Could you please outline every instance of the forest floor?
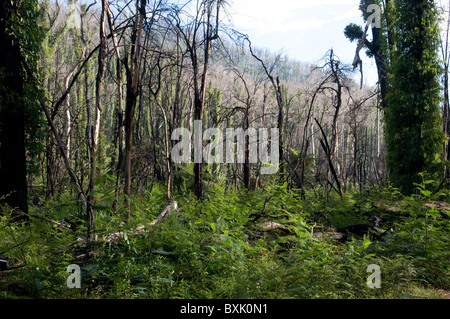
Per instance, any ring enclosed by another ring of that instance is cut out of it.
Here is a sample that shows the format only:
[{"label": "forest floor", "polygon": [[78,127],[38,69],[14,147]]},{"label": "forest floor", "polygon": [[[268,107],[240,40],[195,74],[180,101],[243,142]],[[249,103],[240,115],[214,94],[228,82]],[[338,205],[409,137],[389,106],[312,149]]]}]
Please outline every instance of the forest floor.
[{"label": "forest floor", "polygon": [[[208,185],[202,204],[183,192],[174,196],[177,206],[170,207],[163,216],[159,215],[168,204],[163,188],[156,185],[152,189],[133,197],[131,221],[125,224],[123,217],[128,210],[125,204],[112,211],[111,198],[106,195],[98,200],[96,208],[97,220],[94,241],[85,241],[86,229],[82,221],[75,222],[81,207],[71,193],[63,193],[32,208],[30,213],[40,218],[32,217],[29,224],[20,226],[8,222],[8,213],[5,208],[0,225],[0,253],[12,269],[0,271],[0,297],[5,298],[121,298],[132,299],[159,298],[208,299],[212,298],[279,299],[291,298],[298,299],[334,298],[355,299],[379,298],[400,299],[404,298],[449,299],[450,293],[449,220],[450,204],[446,193],[431,197],[428,192],[406,198],[391,190],[347,191],[343,199],[332,194],[326,198],[318,192],[307,193],[302,199],[299,191],[282,186],[275,186],[253,192],[227,190],[217,185]],[[81,270],[81,289],[68,289],[68,265],[78,265]],[[58,226],[47,220],[61,221],[65,217],[65,226],[76,225],[76,229]],[[371,288],[367,281],[379,278],[381,288]],[[379,266],[379,277],[371,277],[370,265]]]},{"label": "forest floor", "polygon": [[438,289],[438,294],[442,294],[443,295],[445,299],[450,299],[450,291],[447,291],[442,289]]}]

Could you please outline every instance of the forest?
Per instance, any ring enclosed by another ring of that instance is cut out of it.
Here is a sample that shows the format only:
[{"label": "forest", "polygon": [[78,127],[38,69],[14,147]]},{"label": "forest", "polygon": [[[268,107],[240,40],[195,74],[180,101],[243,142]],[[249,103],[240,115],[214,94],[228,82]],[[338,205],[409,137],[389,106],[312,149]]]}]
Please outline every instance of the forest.
[{"label": "forest", "polygon": [[[361,13],[360,19],[340,30],[356,53],[352,64],[343,63],[337,50],[330,48],[316,64],[301,61],[256,45],[230,22],[233,0],[14,0],[1,2],[0,18],[0,299],[450,299],[450,153],[449,58],[450,5],[431,0],[354,0]],[[365,66],[371,59],[376,65],[377,84],[365,84]]]}]

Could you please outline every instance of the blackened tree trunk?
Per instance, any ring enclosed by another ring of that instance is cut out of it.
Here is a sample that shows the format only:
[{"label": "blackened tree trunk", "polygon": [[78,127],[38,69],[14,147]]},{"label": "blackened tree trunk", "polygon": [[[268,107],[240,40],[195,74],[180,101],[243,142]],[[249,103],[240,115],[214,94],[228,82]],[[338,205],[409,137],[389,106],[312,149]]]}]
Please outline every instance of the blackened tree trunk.
[{"label": "blackened tree trunk", "polygon": [[108,4],[106,0],[102,0],[102,10],[100,18],[100,27],[99,31],[100,43],[98,59],[98,69],[96,79],[96,84],[95,88],[96,92],[95,107],[95,120],[94,129],[91,137],[90,164],[90,169],[88,189],[89,195],[88,194],[87,213],[88,239],[93,240],[93,232],[95,229],[95,211],[94,206],[96,201],[95,198],[95,181],[97,166],[97,161],[99,141],[100,123],[102,104],[102,85],[104,74],[107,45],[106,30],[106,20]]},{"label": "blackened tree trunk", "polygon": [[[194,165],[194,194],[197,199],[202,199],[203,191],[203,162],[195,162]],[[194,100],[194,120],[203,121],[203,101],[196,92]],[[194,145],[202,145],[202,140],[201,138],[202,134],[195,134],[194,136],[195,140]]]},{"label": "blackened tree trunk", "polygon": [[272,85],[275,92],[278,107],[277,128],[279,129],[278,152],[279,150],[279,169],[280,183],[284,183],[286,180],[284,165],[283,144],[283,108],[284,110],[283,103],[284,103],[281,88],[279,77],[275,79],[272,73],[273,67],[269,70],[263,60],[256,55],[253,51],[251,42],[246,35],[245,40],[248,41],[250,53],[258,62],[260,62],[264,70]]},{"label": "blackened tree trunk", "polygon": [[[141,49],[141,38],[145,13],[146,1],[144,0],[136,0],[136,13],[134,21],[131,39],[132,44],[130,57],[130,61],[125,61],[126,79],[127,77],[126,90],[126,95],[125,118],[124,124],[125,132],[125,156],[124,160],[125,168],[125,180],[124,191],[129,208],[127,213],[126,220],[128,222],[130,218],[130,203],[129,199],[131,194],[131,172],[132,156],[133,134],[133,128],[134,118],[138,95],[139,97],[140,77]],[[126,55],[125,60],[128,60]]]},{"label": "blackened tree trunk", "polygon": [[387,97],[388,89],[387,78],[388,74],[387,73],[388,65],[386,61],[386,57],[381,45],[381,37],[382,37],[380,29],[372,27],[373,41],[372,51],[374,55],[376,64],[379,83],[381,99],[381,105],[383,109],[387,109]]},{"label": "blackened tree trunk", "polygon": [[[245,161],[243,169],[244,179],[244,184],[247,190],[251,190],[251,179],[250,148],[250,144],[249,146],[250,140],[249,142],[250,138],[247,134],[247,136],[245,136]],[[245,111],[244,127],[244,131],[247,132],[250,126],[249,115],[249,111],[250,105],[247,105],[247,107]]]},{"label": "blackened tree trunk", "polygon": [[[7,1],[0,6],[0,121],[0,196],[7,196],[3,199],[0,199],[1,203],[7,204],[11,207],[20,209],[23,213],[28,213],[27,196],[26,171],[25,138],[25,115],[23,95],[24,91],[23,69],[21,63],[21,54],[18,40],[9,30],[8,23],[11,19],[16,8],[14,3]],[[16,218],[24,219],[24,216]]]},{"label": "blackened tree trunk", "polygon": [[[195,19],[191,25],[185,26],[181,26],[181,17],[176,16],[175,25],[182,38],[186,45],[192,68],[194,96],[194,110],[193,119],[196,121],[203,121],[203,116],[208,72],[212,41],[219,39],[219,19],[220,9],[223,4],[221,1],[216,0],[214,1],[202,1]],[[197,199],[201,200],[203,195],[203,159],[201,155],[201,158],[197,158],[194,164],[194,194]],[[194,146],[203,148],[202,133],[198,134],[194,134]],[[203,35],[202,41],[199,41],[202,31]],[[213,13],[214,5],[216,10],[215,17]],[[199,56],[202,50],[203,56]],[[214,17],[215,19],[215,28],[214,25]]]}]

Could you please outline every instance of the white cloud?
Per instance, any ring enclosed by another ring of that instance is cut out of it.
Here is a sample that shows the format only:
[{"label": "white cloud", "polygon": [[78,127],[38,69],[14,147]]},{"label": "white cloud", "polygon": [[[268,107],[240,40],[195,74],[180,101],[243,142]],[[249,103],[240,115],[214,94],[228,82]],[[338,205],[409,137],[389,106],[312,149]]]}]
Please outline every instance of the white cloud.
[{"label": "white cloud", "polygon": [[266,34],[272,32],[286,32],[316,29],[332,22],[360,16],[358,6],[354,4],[358,0],[316,0],[310,1],[300,0],[280,0],[276,2],[272,0],[236,0],[232,2],[230,11],[232,23],[243,32],[250,31],[256,32],[260,35]]},{"label": "white cloud", "polygon": [[342,14],[335,16],[334,21],[338,21],[347,20],[353,18],[360,18],[361,16],[361,11],[359,10],[359,6],[354,6]]}]

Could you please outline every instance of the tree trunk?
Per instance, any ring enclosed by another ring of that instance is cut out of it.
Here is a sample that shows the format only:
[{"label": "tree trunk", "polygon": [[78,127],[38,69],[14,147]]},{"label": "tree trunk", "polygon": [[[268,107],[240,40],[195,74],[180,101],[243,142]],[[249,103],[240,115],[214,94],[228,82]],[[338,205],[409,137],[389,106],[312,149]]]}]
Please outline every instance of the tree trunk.
[{"label": "tree trunk", "polygon": [[66,155],[70,164],[71,154],[71,136],[72,122],[72,118],[70,110],[70,91],[69,87],[70,83],[70,80],[83,61],[85,57],[87,47],[85,43],[84,43],[80,57],[75,65],[71,69],[65,78],[64,83],[64,91],[67,92],[65,96],[65,107],[67,123],[66,124]]},{"label": "tree trunk", "polygon": [[[201,161],[196,161],[194,164],[194,194],[197,199],[201,199],[203,192],[202,188],[203,174],[203,164],[202,153],[201,156]],[[196,92],[194,103],[194,121],[198,120],[203,122],[203,103],[198,94]],[[201,147],[203,143],[202,138],[202,132],[198,132],[197,134],[194,134],[194,147],[200,148],[200,152],[203,148]]]},{"label": "tree trunk", "polygon": [[[448,74],[449,70],[449,55],[448,48],[449,42],[450,20],[450,11],[447,18],[447,25],[445,43],[441,40],[441,45],[443,65],[443,87],[444,91],[443,106],[443,131],[445,135],[446,140],[444,143],[444,152],[443,157],[444,161],[450,160],[449,134],[450,130],[450,115],[449,96],[449,92],[448,88],[449,82]],[[446,163],[444,173],[447,185],[450,182],[450,168]]]},{"label": "tree trunk", "polygon": [[100,28],[99,32],[100,42],[100,46],[98,58],[98,69],[96,79],[96,89],[95,112],[95,123],[93,133],[91,137],[92,138],[90,155],[90,171],[88,191],[87,219],[88,223],[88,238],[92,240],[93,232],[95,229],[95,212],[94,208],[95,202],[95,198],[94,194],[95,190],[95,181],[97,166],[97,156],[99,140],[100,122],[102,103],[101,99],[102,97],[102,85],[104,73],[104,67],[106,56],[107,45],[106,34],[106,20],[107,0],[102,0],[102,10],[100,20]]},{"label": "tree trunk", "polygon": [[125,148],[124,135],[123,107],[123,91],[122,84],[123,86],[122,75],[122,65],[120,53],[117,40],[115,36],[115,31],[113,21],[113,17],[108,5],[107,11],[107,15],[109,28],[116,56],[116,67],[117,85],[117,89],[118,111],[117,109],[118,121],[117,125],[118,127],[118,156],[116,174],[116,182],[115,199],[112,206],[113,210],[115,210],[117,205],[120,189],[120,185],[122,176],[123,162],[123,152]]},{"label": "tree trunk", "polygon": [[118,157],[116,173],[117,174],[116,178],[116,182],[115,199],[113,205],[113,209],[115,210],[117,203],[119,195],[122,176],[123,162],[123,153],[125,148],[124,137],[123,114],[123,103],[122,98],[123,100],[122,83],[122,71],[121,66],[120,57],[118,54],[117,63],[117,75],[118,85],[117,83],[118,91],[118,125],[117,123],[118,129]]},{"label": "tree trunk", "polygon": [[[245,161],[243,169],[244,179],[244,185],[248,191],[251,189],[251,179],[250,158],[250,136],[246,135],[248,136],[245,136]],[[249,116],[250,108],[248,105],[247,108],[245,112],[244,127],[244,131],[248,131],[250,125],[249,124]]]},{"label": "tree trunk", "polygon": [[279,77],[277,77],[276,82],[276,94],[278,107],[278,111],[277,126],[279,130],[279,139],[278,143],[279,153],[279,158],[280,164],[279,166],[280,182],[283,183],[286,181],[285,170],[283,150],[283,110],[284,107],[283,100],[281,92],[281,88],[279,80]]},{"label": "tree trunk", "polygon": [[165,110],[164,109],[159,102],[156,101],[156,103],[160,109],[163,115],[164,121],[164,132],[165,154],[166,165],[167,175],[167,193],[168,199],[171,199],[172,195],[172,169],[171,156],[169,146],[170,141],[169,143],[168,121]]},{"label": "tree trunk", "polygon": [[[1,84],[0,101],[1,101],[0,112],[0,196],[7,196],[3,199],[0,199],[0,203],[7,204],[13,208],[17,208],[23,212],[28,214],[27,191],[26,176],[27,174],[25,144],[25,115],[23,95],[24,94],[23,71],[21,60],[21,53],[18,40],[11,33],[8,24],[17,9],[12,2],[6,1],[0,7],[0,78]],[[28,220],[24,216],[17,215],[16,218],[22,220]]]},{"label": "tree trunk", "polygon": [[47,134],[46,141],[46,180],[47,190],[46,197],[51,199],[54,195],[54,190],[53,169],[53,145],[54,141],[53,139],[53,135],[51,131],[50,130]]},{"label": "tree trunk", "polygon": [[373,46],[372,51],[374,55],[377,71],[379,83],[381,99],[382,108],[385,109],[387,108],[387,65],[385,55],[382,48],[380,44],[381,29],[372,27],[373,40],[372,39]]},{"label": "tree trunk", "polygon": [[141,51],[140,47],[142,28],[145,9],[146,4],[146,0],[136,0],[136,14],[131,39],[132,44],[130,58],[130,67],[126,63],[125,66],[127,73],[127,92],[125,112],[125,179],[124,192],[127,197],[128,209],[126,220],[128,222],[130,218],[130,203],[129,199],[131,194],[131,166],[132,160],[133,128],[133,123],[137,101],[140,78],[140,65]]}]

